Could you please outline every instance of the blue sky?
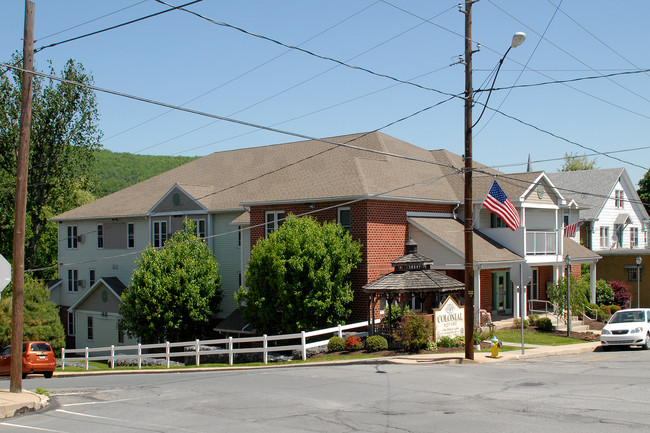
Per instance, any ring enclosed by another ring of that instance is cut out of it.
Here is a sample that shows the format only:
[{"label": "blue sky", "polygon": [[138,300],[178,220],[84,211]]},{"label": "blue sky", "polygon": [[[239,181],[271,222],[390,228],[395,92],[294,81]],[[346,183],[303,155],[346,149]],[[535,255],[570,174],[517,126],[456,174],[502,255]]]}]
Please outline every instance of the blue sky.
[{"label": "blue sky", "polygon": [[[355,70],[212,23],[181,11],[174,11],[135,24],[40,51],[35,58],[36,68],[44,72],[50,59],[58,72],[69,57],[81,62],[92,75],[96,86],[189,108],[315,137],[327,137],[376,129],[446,99],[438,93]],[[454,95],[464,90],[464,66],[456,63],[463,52],[464,18],[455,0],[348,1],[220,1],[206,0],[187,8],[205,16],[328,57]],[[592,153],[567,140],[602,152],[645,148],[612,154],[626,162],[596,155],[599,168],[625,167],[635,184],[650,167],[650,145],[646,131],[650,121],[650,73],[636,73],[614,77],[493,92],[489,106],[565,139],[560,139],[488,110],[474,130],[474,160],[511,172],[524,171],[529,154],[536,170],[556,171],[563,161],[535,162],[563,157],[565,153]],[[647,69],[650,37],[645,29],[650,12],[649,2],[624,3],[600,0],[585,1],[567,0],[482,0],[473,7],[473,39],[482,45],[474,57],[474,89],[490,87],[484,82],[510,44],[513,32],[526,32],[526,43],[510,52],[500,71],[495,88],[602,75]],[[293,137],[167,109],[100,93],[98,98],[104,147],[112,151],[164,155],[203,155],[218,151],[293,141]],[[154,0],[62,1],[36,1],[36,48],[154,13],[168,8]],[[455,99],[381,130],[385,133],[427,149],[443,148],[463,154],[463,100]],[[24,1],[0,2],[0,58],[5,62],[15,50],[22,50]],[[474,120],[482,107],[474,107]]]}]

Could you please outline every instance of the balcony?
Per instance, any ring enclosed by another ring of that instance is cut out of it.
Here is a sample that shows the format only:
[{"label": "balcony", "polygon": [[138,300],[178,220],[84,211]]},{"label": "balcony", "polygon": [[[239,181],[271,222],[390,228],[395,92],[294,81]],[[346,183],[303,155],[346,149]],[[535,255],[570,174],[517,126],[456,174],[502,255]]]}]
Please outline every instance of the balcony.
[{"label": "balcony", "polygon": [[557,254],[556,232],[552,231],[526,231],[526,255],[536,255]]}]

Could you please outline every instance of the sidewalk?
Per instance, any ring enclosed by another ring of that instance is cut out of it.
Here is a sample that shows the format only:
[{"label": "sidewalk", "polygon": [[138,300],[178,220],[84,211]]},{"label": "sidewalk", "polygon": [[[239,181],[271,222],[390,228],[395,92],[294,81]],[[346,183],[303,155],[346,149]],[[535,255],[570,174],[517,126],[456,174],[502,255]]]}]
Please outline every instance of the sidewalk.
[{"label": "sidewalk", "polygon": [[[318,362],[305,364],[247,367],[240,366],[224,368],[194,368],[179,370],[173,369],[103,371],[99,372],[55,372],[55,377],[106,374],[171,373],[219,370],[221,371],[229,369],[236,370],[255,368],[289,368],[298,366],[305,367],[320,365],[325,365],[366,362],[379,362],[405,364],[434,364],[451,363],[455,364],[470,363],[488,363],[531,359],[559,355],[565,355],[592,352],[599,346],[601,342],[591,342],[578,344],[558,346],[546,346],[526,345],[525,354],[521,354],[521,345],[513,344],[506,345],[519,348],[516,350],[501,352],[499,358],[491,358],[491,353],[483,352],[476,352],[473,360],[464,360],[464,353],[407,355],[388,358],[372,358],[361,360]],[[0,389],[0,420],[17,415],[38,410],[49,405],[49,397],[26,391],[19,393],[12,393],[5,389]]]}]

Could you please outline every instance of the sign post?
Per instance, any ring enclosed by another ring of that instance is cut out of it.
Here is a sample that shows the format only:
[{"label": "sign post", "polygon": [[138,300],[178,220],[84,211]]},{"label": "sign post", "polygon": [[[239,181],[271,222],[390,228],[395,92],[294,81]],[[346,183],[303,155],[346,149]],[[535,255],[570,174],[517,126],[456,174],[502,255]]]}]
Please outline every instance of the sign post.
[{"label": "sign post", "polygon": [[521,330],[521,340],[522,354],[525,354],[524,338],[524,334],[525,304],[525,286],[529,284],[532,280],[532,268],[526,262],[522,261],[517,264],[513,265],[510,270],[511,276],[511,280],[514,282],[518,282],[517,288],[517,292],[519,296],[519,314]]}]

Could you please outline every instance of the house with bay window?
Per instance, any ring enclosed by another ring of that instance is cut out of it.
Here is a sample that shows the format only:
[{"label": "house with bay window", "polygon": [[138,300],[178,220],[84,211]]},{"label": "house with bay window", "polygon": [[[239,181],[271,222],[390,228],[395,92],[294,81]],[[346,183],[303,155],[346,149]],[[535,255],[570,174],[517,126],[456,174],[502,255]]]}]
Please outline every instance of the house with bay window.
[{"label": "house with bay window", "polygon": [[[51,298],[62,308],[64,319],[77,325],[66,327],[81,344],[92,342],[96,346],[126,342],[109,319],[119,308],[119,294],[127,289],[137,260],[147,245],[160,246],[182,225],[185,218],[196,221],[197,236],[202,237],[219,263],[224,299],[221,306],[221,320],[237,312],[234,293],[244,284],[243,277],[251,250],[257,241],[277,229],[289,215],[310,215],[321,221],[338,221],[362,246],[362,262],[351,276],[355,294],[351,320],[367,319],[371,304],[360,288],[393,270],[391,262],[404,255],[406,242],[413,237],[421,253],[433,259],[433,268],[462,281],[464,265],[462,237],[463,193],[462,157],[445,150],[428,150],[378,132],[328,138],[324,141],[310,140],[213,153],[55,217],[62,241],[59,252],[59,283],[52,287]],[[584,262],[593,267],[600,256],[562,236],[563,216],[578,217],[579,205],[565,198],[544,172],[507,174],[476,164],[480,171],[474,174],[475,287],[479,289],[480,307],[504,316],[518,316],[516,295],[509,278],[509,267],[526,260],[534,269],[534,278],[525,296],[531,300],[545,301],[546,288],[562,274],[564,254],[569,249],[575,250],[575,267]],[[513,232],[483,207],[482,202],[495,177],[521,216],[522,225]],[[415,298],[413,308],[422,308]]]}]

